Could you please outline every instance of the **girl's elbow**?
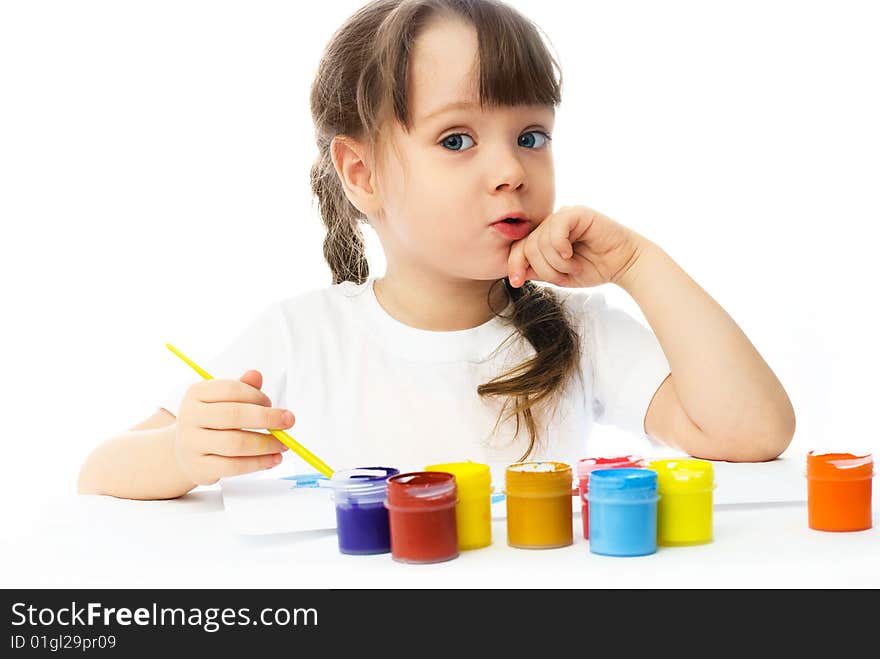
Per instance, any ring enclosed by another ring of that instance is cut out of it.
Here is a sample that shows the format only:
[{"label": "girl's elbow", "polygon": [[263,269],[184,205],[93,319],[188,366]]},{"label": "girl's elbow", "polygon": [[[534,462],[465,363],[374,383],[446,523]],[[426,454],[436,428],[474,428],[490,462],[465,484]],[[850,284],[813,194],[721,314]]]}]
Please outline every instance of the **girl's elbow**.
[{"label": "girl's elbow", "polygon": [[86,458],[82,464],[79,471],[77,481],[77,494],[104,494],[103,487],[103,473],[98,454],[99,449],[95,448]]},{"label": "girl's elbow", "polygon": [[87,459],[80,468],[77,481],[77,494],[98,494],[100,493],[96,483],[89,459]]},{"label": "girl's elbow", "polygon": [[772,429],[757,434],[749,443],[751,447],[747,461],[752,462],[762,462],[771,461],[780,457],[788,448],[793,440],[796,428],[795,412],[791,409],[781,416],[778,423],[774,424]]},{"label": "girl's elbow", "polygon": [[781,456],[791,443],[791,438],[784,436],[766,440],[757,447],[753,459],[748,460],[754,462],[765,462],[775,460]]},{"label": "girl's elbow", "polygon": [[780,428],[773,438],[772,442],[777,452],[774,458],[779,457],[790,445],[793,440],[796,429],[796,416],[793,407],[789,401],[785,408],[781,419]]},{"label": "girl's elbow", "polygon": [[730,462],[767,462],[779,458],[788,448],[793,440],[795,429],[795,420],[793,412],[790,414],[778,415],[772,420],[767,420],[760,426],[748,428],[739,428],[735,434],[718,435],[707,437],[701,445],[711,447],[712,459],[719,459]]}]

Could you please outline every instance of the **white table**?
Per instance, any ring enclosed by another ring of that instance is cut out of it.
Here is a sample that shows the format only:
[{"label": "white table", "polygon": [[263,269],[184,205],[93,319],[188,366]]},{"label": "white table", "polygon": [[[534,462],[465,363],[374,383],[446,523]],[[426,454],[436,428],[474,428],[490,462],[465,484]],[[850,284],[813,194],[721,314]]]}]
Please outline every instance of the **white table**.
[{"label": "white table", "polygon": [[874,528],[864,532],[828,533],[808,529],[805,503],[716,505],[714,520],[715,542],[704,546],[660,549],[651,556],[625,558],[606,557],[590,554],[587,542],[579,535],[581,519],[574,517],[575,541],[571,547],[549,550],[521,550],[506,546],[506,521],[493,521],[493,544],[487,548],[465,552],[450,562],[426,565],[410,565],[394,562],[389,555],[349,556],[338,553],[335,531],[318,531],[262,536],[241,536],[232,531],[225,516],[219,487],[198,489],[175,501],[140,502],[96,496],[61,495],[45,500],[32,513],[30,524],[18,523],[3,535],[2,587],[231,587],[374,588],[519,587],[582,588],[600,587],[725,588],[756,587],[880,587],[880,525],[875,511]]}]

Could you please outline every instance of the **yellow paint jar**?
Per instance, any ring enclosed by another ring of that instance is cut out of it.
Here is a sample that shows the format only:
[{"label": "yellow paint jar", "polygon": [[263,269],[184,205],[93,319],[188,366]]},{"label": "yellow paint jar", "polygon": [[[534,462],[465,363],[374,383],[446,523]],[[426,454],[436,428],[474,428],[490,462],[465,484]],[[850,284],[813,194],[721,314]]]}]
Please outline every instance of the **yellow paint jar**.
[{"label": "yellow paint jar", "polygon": [[454,463],[436,464],[425,467],[425,471],[439,471],[454,474],[458,496],[458,501],[456,505],[456,519],[459,549],[464,550],[481,548],[491,544],[491,477],[488,465],[468,461]]},{"label": "yellow paint jar", "polygon": [[684,459],[675,458],[650,461],[648,467],[658,473],[658,493],[660,497],[657,512],[657,544],[663,546],[683,546],[704,544],[713,541],[713,506],[714,474],[711,462],[690,458]]},{"label": "yellow paint jar", "polygon": [[509,465],[505,472],[505,486],[507,517],[507,532],[508,546],[519,548],[534,549],[564,547],[573,544],[573,513],[572,494],[573,490],[572,471],[569,465],[561,462],[544,461],[540,462],[522,462]]}]

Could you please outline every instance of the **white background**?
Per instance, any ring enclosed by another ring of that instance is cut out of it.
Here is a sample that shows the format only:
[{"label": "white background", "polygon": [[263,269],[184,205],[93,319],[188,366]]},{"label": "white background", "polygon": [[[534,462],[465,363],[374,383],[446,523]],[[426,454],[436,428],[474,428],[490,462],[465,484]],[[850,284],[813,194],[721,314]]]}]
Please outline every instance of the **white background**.
[{"label": "white background", "polygon": [[[9,526],[25,534],[34,508],[54,495],[74,492],[79,465],[98,443],[153,414],[161,396],[188,369],[163,346],[170,341],[199,363],[213,355],[268,302],[331,283],[321,250],[323,227],[309,193],[309,168],[316,154],[308,102],[309,87],[323,48],[335,29],[363,3],[343,0],[314,3],[268,2],[28,2],[0,3],[0,272],[2,279],[3,512]],[[565,81],[554,136],[558,205],[590,205],[657,242],[733,316],[783,382],[796,408],[798,427],[790,452],[800,455],[815,446],[878,446],[875,422],[878,364],[876,297],[880,167],[879,22],[872,2],[579,2],[517,0],[510,2],[545,30],[560,61]],[[632,439],[598,426],[593,447],[629,447]],[[607,298],[643,319],[635,303],[618,288],[604,287]],[[377,239],[369,234],[371,269],[381,275],[385,264]]]}]

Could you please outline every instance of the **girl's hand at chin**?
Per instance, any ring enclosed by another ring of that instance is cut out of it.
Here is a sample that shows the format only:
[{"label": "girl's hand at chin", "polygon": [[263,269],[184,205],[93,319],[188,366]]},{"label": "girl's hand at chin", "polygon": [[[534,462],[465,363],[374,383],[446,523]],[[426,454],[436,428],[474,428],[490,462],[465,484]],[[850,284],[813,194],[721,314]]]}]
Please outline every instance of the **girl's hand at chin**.
[{"label": "girl's hand at chin", "polygon": [[594,210],[584,206],[562,207],[542,221],[528,236],[512,243],[508,260],[508,277],[512,287],[520,287],[527,280],[541,281],[563,287],[591,287],[611,282],[616,283],[636,262],[646,240],[641,235]]}]

